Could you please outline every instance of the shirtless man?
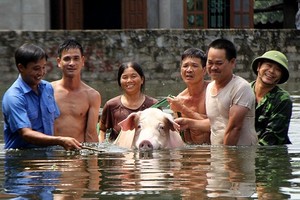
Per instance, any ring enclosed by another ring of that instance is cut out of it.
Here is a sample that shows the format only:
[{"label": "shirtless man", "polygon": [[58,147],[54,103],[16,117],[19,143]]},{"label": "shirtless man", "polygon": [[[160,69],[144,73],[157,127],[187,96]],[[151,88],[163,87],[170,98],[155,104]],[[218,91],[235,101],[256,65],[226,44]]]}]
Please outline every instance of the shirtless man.
[{"label": "shirtless man", "polygon": [[[201,50],[196,48],[189,48],[183,52],[181,60],[181,76],[187,87],[187,88],[177,95],[177,97],[171,98],[168,97],[168,101],[170,104],[170,108],[175,112],[181,113],[182,117],[197,119],[201,119],[206,118],[205,99],[206,92],[206,88],[208,84],[204,79],[206,72],[206,57],[205,53]],[[191,129],[184,130],[183,138],[186,143],[193,144],[210,144],[210,132],[200,132],[199,130]]]},{"label": "shirtless man", "polygon": [[81,71],[84,65],[85,58],[83,54],[83,48],[75,39],[67,39],[58,47],[58,56],[57,60],[58,66],[62,71],[62,79],[52,82],[55,98],[61,112],[60,117],[55,120],[54,129],[55,127],[55,135],[75,137],[79,142],[98,142],[98,137],[96,128],[98,120],[99,110],[101,103],[101,97],[100,93],[83,82],[81,80]]}]

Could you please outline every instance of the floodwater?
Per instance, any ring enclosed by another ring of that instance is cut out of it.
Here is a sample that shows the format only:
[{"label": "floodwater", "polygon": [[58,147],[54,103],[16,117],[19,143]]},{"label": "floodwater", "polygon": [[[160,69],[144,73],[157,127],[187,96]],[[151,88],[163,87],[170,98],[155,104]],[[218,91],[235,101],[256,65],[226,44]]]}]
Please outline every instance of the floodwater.
[{"label": "floodwater", "polygon": [[[296,84],[283,85],[292,95],[294,105],[289,134],[293,144],[285,146],[259,147],[232,147],[201,145],[192,145],[177,149],[142,152],[121,148],[108,143],[99,144],[91,143],[87,145],[100,151],[85,150],[75,151],[66,151],[59,147],[54,147],[26,150],[18,150],[0,151],[0,182],[1,186],[0,199],[150,199],[260,199],[300,199],[300,140],[298,136],[300,121],[300,93]],[[163,84],[158,86],[148,86],[152,90],[145,91],[152,96],[160,97],[171,93],[175,95],[182,89],[182,85],[170,84]],[[102,96],[109,98],[116,95],[118,91],[117,87],[111,88],[107,94],[105,90],[101,90]],[[0,139],[0,149],[3,149],[3,139]],[[109,88],[102,85],[98,88]]]}]

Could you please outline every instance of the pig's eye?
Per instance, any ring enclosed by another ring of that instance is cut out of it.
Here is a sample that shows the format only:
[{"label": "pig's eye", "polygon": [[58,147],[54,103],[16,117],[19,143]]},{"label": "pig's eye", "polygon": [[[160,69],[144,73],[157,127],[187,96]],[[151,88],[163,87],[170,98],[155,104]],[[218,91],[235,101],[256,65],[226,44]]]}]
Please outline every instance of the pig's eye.
[{"label": "pig's eye", "polygon": [[159,125],[158,129],[159,127],[159,130],[164,130],[164,126],[163,125]]},{"label": "pig's eye", "polygon": [[159,124],[158,129],[158,130],[160,134],[160,135],[165,137],[166,135],[166,131],[163,129],[167,128],[162,124]]},{"label": "pig's eye", "polygon": [[139,129],[141,129],[141,124],[138,124],[137,127]]}]

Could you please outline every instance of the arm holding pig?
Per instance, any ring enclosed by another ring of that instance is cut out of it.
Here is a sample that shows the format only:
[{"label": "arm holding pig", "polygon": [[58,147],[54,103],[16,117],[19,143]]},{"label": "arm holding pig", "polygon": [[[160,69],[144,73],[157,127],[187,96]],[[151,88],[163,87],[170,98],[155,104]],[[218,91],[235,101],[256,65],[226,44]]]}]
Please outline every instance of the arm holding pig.
[{"label": "arm holding pig", "polygon": [[202,132],[209,132],[210,130],[210,122],[208,118],[204,119],[200,119],[182,118],[178,118],[174,120],[176,123],[180,125],[180,130],[184,130],[190,128],[188,129],[193,129],[198,130]]}]

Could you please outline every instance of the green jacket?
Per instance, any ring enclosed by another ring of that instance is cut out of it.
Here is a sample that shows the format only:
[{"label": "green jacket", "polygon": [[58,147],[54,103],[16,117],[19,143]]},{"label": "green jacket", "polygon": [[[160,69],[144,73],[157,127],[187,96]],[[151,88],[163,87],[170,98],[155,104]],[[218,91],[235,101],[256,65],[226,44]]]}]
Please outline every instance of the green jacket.
[{"label": "green jacket", "polygon": [[[255,129],[258,134],[259,144],[262,145],[276,145],[291,144],[288,135],[290,120],[292,112],[292,101],[288,92],[277,86],[268,93],[263,97],[259,104],[256,101],[255,122]],[[250,84],[254,92],[255,85],[255,81]]]}]

